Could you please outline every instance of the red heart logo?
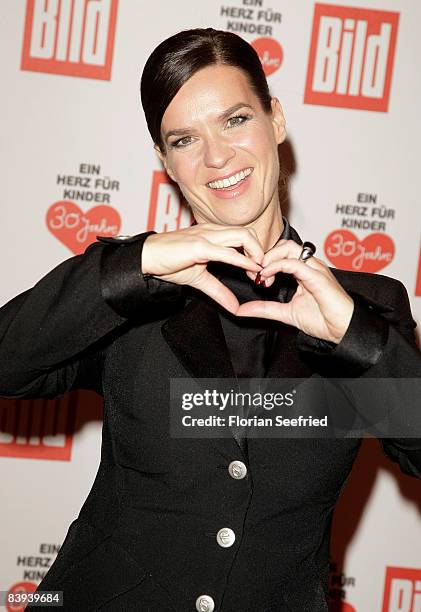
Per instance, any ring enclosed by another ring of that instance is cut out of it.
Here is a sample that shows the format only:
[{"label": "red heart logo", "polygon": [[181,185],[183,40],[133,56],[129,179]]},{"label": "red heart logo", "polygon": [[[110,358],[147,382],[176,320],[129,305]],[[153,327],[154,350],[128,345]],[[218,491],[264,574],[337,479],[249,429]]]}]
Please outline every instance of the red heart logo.
[{"label": "red heart logo", "polygon": [[278,41],[273,38],[263,37],[254,40],[251,44],[257,53],[260,59],[265,75],[269,76],[280,68],[283,60],[283,50]]},{"label": "red heart logo", "polygon": [[376,272],[389,264],[393,259],[395,252],[395,246],[393,240],[387,235],[380,233],[374,233],[367,236],[360,241],[354,233],[348,230],[335,230],[328,235],[325,241],[324,247],[325,253],[330,262],[334,264],[336,268],[353,271]]},{"label": "red heart logo", "polygon": [[114,236],[118,234],[121,226],[121,219],[119,213],[113,208],[109,206],[101,205],[96,206],[85,212],[80,209],[78,205],[71,201],[57,201],[48,209],[46,217],[46,224],[51,233],[57,238],[75,254],[82,254],[90,244],[96,241],[96,235]]}]

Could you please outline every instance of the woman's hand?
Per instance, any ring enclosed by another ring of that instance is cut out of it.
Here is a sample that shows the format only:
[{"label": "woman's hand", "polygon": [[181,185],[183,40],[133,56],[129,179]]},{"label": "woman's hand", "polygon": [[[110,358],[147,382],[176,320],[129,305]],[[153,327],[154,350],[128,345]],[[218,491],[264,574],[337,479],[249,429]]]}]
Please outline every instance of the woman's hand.
[{"label": "woman's hand", "polygon": [[346,331],[352,316],[354,305],[353,300],[337,281],[327,266],[319,259],[312,257],[304,263],[298,259],[302,248],[292,240],[281,240],[269,251],[265,254],[262,260],[261,278],[266,281],[266,286],[270,286],[274,281],[274,275],[278,272],[292,274],[298,282],[298,287],[291,301],[287,303],[282,303],[271,301],[253,301],[242,304],[237,310],[236,315],[241,316],[262,317],[279,321],[293,326],[314,337],[332,342],[339,343]]},{"label": "woman's hand", "polygon": [[[152,234],[145,240],[142,252],[142,273],[151,275],[160,279],[184,285],[189,285],[198,289],[209,296],[233,314],[237,312],[239,305],[237,298],[229,289],[207,270],[207,262],[212,261],[218,261],[233,265],[255,274],[262,269],[259,263],[264,257],[264,253],[254,230],[236,226],[230,227],[210,224],[199,224],[180,230],[162,233]],[[244,255],[240,253],[235,248],[243,248]]]}]

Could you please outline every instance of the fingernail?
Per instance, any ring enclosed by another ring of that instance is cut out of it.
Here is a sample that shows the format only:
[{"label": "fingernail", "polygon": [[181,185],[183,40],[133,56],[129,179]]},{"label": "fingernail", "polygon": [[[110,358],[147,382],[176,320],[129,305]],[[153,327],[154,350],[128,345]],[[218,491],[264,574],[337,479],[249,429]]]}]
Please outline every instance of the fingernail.
[{"label": "fingernail", "polygon": [[256,276],[254,281],[256,285],[260,285],[262,283],[261,274],[259,271]]}]

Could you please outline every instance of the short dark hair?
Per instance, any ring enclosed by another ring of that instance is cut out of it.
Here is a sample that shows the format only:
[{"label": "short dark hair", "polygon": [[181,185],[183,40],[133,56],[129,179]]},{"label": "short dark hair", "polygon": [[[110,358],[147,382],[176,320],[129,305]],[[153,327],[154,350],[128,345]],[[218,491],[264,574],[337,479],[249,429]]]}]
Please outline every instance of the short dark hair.
[{"label": "short dark hair", "polygon": [[244,72],[264,111],[268,113],[271,111],[271,97],[268,85],[259,57],[253,47],[242,38],[234,33],[209,28],[201,29],[197,28],[182,31],[168,38],[159,44],[148,58],[141,77],[141,99],[149,131],[155,144],[159,146],[161,153],[166,151],[161,135],[161,121],[166,109],[184,83],[199,70],[211,65],[220,64],[237,67]]}]

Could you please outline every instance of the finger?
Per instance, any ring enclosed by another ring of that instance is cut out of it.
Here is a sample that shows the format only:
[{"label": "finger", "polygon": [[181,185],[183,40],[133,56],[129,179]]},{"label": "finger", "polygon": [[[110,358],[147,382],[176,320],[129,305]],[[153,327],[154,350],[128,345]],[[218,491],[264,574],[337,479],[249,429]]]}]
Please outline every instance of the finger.
[{"label": "finger", "polygon": [[[302,251],[302,247],[293,241],[288,240],[274,247],[266,253],[264,258],[261,263],[265,271],[264,275],[262,269],[262,276],[271,276],[273,273],[274,266],[279,259],[299,259]],[[327,275],[331,274],[329,269],[324,262],[313,256],[307,260],[308,265],[323,272]]]},{"label": "finger", "polygon": [[257,272],[254,272],[246,271],[246,274],[250,280],[254,282],[257,275]]},{"label": "finger", "polygon": [[275,276],[273,275],[274,276],[264,277],[266,278],[261,277],[264,283],[264,287],[267,288],[269,288],[275,281]]},{"label": "finger", "polygon": [[285,323],[289,325],[293,325],[291,303],[281,303],[273,301],[259,301],[257,300],[244,303],[240,305],[236,312],[237,316],[262,318],[274,320]]},{"label": "finger", "polygon": [[276,245],[266,252],[262,262],[263,268],[268,266],[277,260],[283,258],[298,258],[303,248],[294,241],[290,240],[283,240],[276,243]]},{"label": "finger", "polygon": [[256,273],[261,270],[261,266],[250,258],[236,251],[235,249],[216,245],[209,242],[205,250],[205,261],[218,261],[230,264],[234,266],[240,267],[246,270],[253,271]]},{"label": "finger", "polygon": [[284,259],[277,262],[269,272],[267,269],[262,270],[262,276],[264,277],[266,273],[273,274],[277,272],[281,272],[293,275],[299,283],[315,297],[316,301],[318,301],[323,298],[323,293],[326,289],[328,281],[327,277],[323,271],[314,267],[309,265],[310,259],[306,262],[296,259]]},{"label": "finger", "polygon": [[216,231],[214,230],[207,230],[204,234],[206,239],[213,243],[221,246],[234,247],[241,247],[243,250],[250,258],[259,263],[261,262],[264,256],[264,252],[255,232],[247,228],[241,227],[239,228],[222,228]]},{"label": "finger", "polygon": [[197,283],[192,284],[192,286],[200,290],[226,309],[233,314],[235,314],[239,307],[239,303],[236,297],[231,290],[206,270],[205,270],[200,279]]},{"label": "finger", "polygon": [[272,276],[279,271],[279,263],[283,261],[298,261],[309,267],[318,271],[323,274],[327,277],[331,277],[330,271],[326,265],[320,260],[314,257],[308,259],[304,262],[295,257],[287,258],[286,259],[282,258],[276,260],[266,267],[261,268],[261,273],[262,277]]},{"label": "finger", "polygon": [[[264,286],[264,288],[267,288],[271,286],[275,280],[275,276],[269,276],[271,277],[266,277],[261,279],[265,284],[261,286]],[[251,281],[255,282],[258,273],[246,271],[246,275],[250,278]]]}]

